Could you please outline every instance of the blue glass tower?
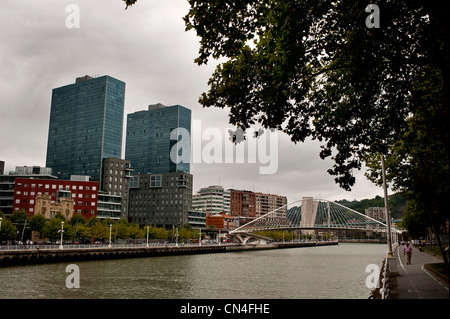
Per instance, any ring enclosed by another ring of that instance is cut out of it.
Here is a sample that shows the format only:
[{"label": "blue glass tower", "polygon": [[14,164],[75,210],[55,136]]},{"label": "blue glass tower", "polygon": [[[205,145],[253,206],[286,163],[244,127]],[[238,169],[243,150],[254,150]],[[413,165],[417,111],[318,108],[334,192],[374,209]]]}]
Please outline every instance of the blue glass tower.
[{"label": "blue glass tower", "polygon": [[[190,142],[191,120],[191,110],[180,105],[166,106],[161,104],[149,105],[148,110],[135,112],[127,115],[127,127],[126,138],[125,159],[130,160],[135,174],[159,173],[184,172],[190,173]],[[175,138],[171,139],[171,134],[173,130],[177,128],[188,134],[184,136],[176,134]],[[176,151],[176,159],[170,155],[171,151]]]},{"label": "blue glass tower", "polygon": [[100,181],[102,168],[102,159],[110,157],[121,158],[124,109],[125,83],[110,76],[103,76],[95,78],[85,76],[76,79],[76,83],[53,89],[52,96],[47,151],[46,166],[52,168],[55,175],[59,175],[61,179],[69,179],[71,175],[91,175],[91,180]]}]

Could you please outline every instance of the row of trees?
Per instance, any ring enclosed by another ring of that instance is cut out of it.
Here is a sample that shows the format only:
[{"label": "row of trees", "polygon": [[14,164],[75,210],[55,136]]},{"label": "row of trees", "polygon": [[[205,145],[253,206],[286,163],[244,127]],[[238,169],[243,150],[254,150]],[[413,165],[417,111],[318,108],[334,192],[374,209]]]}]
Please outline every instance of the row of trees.
[{"label": "row of trees", "polygon": [[[61,239],[62,222],[64,222],[63,229],[63,241],[92,242],[99,241],[108,242],[110,234],[113,242],[119,240],[131,240],[146,239],[147,235],[147,227],[142,227],[138,224],[130,223],[124,219],[116,220],[92,218],[88,220],[84,219],[81,215],[75,215],[67,221],[63,215],[59,214],[49,220],[39,214],[29,218],[27,214],[23,211],[14,212],[9,219],[5,217],[0,210],[0,217],[2,217],[2,222],[0,232],[0,242],[7,241],[12,242],[19,241],[24,242],[31,238],[32,232],[36,232],[39,238],[54,242]],[[149,239],[176,240],[178,232],[178,240],[194,239],[198,239],[200,235],[199,231],[192,229],[188,224],[182,228],[167,230],[164,228],[149,226],[148,233]]]}]

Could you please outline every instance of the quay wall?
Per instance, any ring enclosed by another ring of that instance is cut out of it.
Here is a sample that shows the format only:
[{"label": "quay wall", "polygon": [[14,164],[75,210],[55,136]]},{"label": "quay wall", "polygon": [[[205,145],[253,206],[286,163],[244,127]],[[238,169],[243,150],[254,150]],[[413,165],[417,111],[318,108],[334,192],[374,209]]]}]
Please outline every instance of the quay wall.
[{"label": "quay wall", "polygon": [[330,241],[326,242],[271,243],[264,245],[237,245],[233,244],[190,246],[166,246],[144,247],[146,246],[135,247],[107,248],[109,247],[95,248],[91,248],[49,249],[0,250],[0,266],[10,266],[47,263],[64,262],[71,262],[97,260],[152,257],[178,255],[201,254],[230,252],[254,250],[287,248],[308,247],[330,245],[337,245],[337,242]]}]

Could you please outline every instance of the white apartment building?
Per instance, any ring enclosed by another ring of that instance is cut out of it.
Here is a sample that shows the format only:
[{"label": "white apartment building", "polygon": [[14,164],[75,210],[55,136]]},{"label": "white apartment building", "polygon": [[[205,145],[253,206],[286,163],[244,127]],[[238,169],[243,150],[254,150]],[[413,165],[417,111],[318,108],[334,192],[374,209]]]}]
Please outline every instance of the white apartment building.
[{"label": "white apartment building", "polygon": [[217,185],[213,185],[208,187],[202,188],[193,196],[192,203],[192,208],[195,210],[204,212],[214,214],[220,213],[224,211],[226,214],[230,214],[230,191],[225,189],[221,186]]}]

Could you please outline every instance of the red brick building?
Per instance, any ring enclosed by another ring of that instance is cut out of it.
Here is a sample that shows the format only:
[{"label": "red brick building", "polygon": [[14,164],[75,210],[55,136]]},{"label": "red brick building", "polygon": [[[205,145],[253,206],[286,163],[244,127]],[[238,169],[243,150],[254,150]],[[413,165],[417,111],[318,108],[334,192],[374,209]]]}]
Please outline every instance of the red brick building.
[{"label": "red brick building", "polygon": [[256,200],[255,193],[250,191],[241,190],[237,190],[231,189],[230,192],[230,215],[235,216],[256,217]]},{"label": "red brick building", "polygon": [[62,198],[71,198],[73,201],[74,214],[81,214],[84,218],[88,219],[97,215],[98,186],[98,182],[82,181],[39,179],[17,178],[15,181],[14,194],[13,211],[24,210],[30,218],[35,214],[36,196],[41,195],[47,195],[51,196],[52,201],[57,201]]},{"label": "red brick building", "polygon": [[278,213],[282,214],[286,212],[286,207],[282,207],[287,205],[287,197],[278,195],[266,194],[243,190],[238,190],[230,189],[230,214],[233,216],[239,216],[249,218],[256,218],[278,209]]}]

